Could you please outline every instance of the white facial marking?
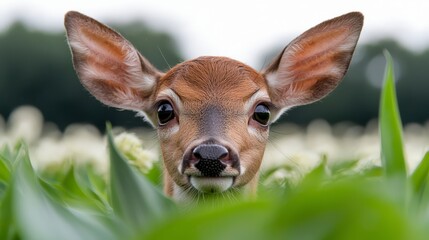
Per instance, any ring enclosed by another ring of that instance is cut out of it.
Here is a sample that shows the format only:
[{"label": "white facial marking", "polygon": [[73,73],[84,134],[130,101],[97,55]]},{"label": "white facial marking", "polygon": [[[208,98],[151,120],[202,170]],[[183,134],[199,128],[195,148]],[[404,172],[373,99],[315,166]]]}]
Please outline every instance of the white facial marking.
[{"label": "white facial marking", "polygon": [[245,112],[249,112],[253,109],[250,108],[254,107],[254,104],[259,101],[264,102],[270,102],[270,99],[268,93],[265,91],[260,90],[253,94],[246,102],[244,107],[245,111]]},{"label": "white facial marking", "polygon": [[171,136],[175,134],[179,131],[179,127],[176,123],[174,126],[167,128],[163,129],[162,131],[158,131],[158,134],[159,138],[163,139],[167,139],[171,138]]},{"label": "white facial marking", "polygon": [[185,190],[179,186],[175,183],[174,182],[173,193],[173,197],[176,201],[186,203],[192,202],[193,200],[192,196]]},{"label": "white facial marking", "polygon": [[266,137],[262,134],[261,133],[260,131],[256,130],[253,126],[249,125],[248,127],[248,131],[250,135],[254,137],[260,142],[264,142],[266,141]]},{"label": "white facial marking", "polygon": [[266,74],[265,77],[270,88],[277,89],[281,86],[279,81],[278,80],[278,74],[276,70],[275,72],[271,72]]},{"label": "white facial marking", "polygon": [[178,109],[177,109],[179,112],[183,110],[183,106],[181,101],[178,95],[171,89],[166,89],[162,91],[158,94],[158,99],[167,97],[168,98],[171,100]]},{"label": "white facial marking", "polygon": [[223,192],[229,189],[233,184],[233,177],[199,177],[191,176],[190,178],[190,182],[194,188],[195,188],[201,192],[208,193],[218,193]]},{"label": "white facial marking", "polygon": [[143,118],[143,120],[149,123],[153,126],[155,126],[151,119],[149,118],[145,112],[141,111],[137,111],[136,116],[137,117]]},{"label": "white facial marking", "polygon": [[242,165],[240,165],[240,175],[244,175],[246,171],[246,167],[245,167]]},{"label": "white facial marking", "polygon": [[280,116],[286,112],[291,108],[288,107],[287,107],[280,109],[281,110],[275,112],[271,112],[271,117],[270,122],[272,123],[276,121],[280,118]]}]

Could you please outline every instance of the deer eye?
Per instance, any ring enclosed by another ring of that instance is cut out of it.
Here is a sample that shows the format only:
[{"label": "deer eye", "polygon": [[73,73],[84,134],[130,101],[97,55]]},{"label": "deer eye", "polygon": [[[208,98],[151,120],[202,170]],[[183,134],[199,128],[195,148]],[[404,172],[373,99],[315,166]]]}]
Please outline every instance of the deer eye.
[{"label": "deer eye", "polygon": [[264,126],[267,126],[270,118],[270,112],[269,108],[266,105],[262,104],[258,104],[260,105],[257,105],[253,114],[252,118],[259,123]]},{"label": "deer eye", "polygon": [[158,107],[158,111],[157,112],[159,125],[164,125],[166,124],[175,117],[173,106],[168,102],[166,101],[164,101],[160,103]]}]

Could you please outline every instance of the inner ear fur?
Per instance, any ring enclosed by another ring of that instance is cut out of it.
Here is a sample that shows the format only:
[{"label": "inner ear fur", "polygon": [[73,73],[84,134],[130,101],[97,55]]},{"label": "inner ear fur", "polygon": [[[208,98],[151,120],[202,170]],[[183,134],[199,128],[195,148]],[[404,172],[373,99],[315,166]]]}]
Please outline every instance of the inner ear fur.
[{"label": "inner ear fur", "polygon": [[127,109],[137,111],[144,111],[151,106],[150,97],[159,79],[163,74],[154,67],[136,50],[134,46],[118,33],[110,28],[91,18],[75,11],[70,11],[65,16],[65,26],[68,40],[72,54],[74,67],[81,82],[89,92],[93,95],[100,101],[107,105],[123,109]]},{"label": "inner ear fur", "polygon": [[348,68],[363,25],[363,14],[356,12],[352,12],[324,22],[308,30],[292,41],[272,63],[263,72],[269,87],[269,93],[272,100],[275,105],[280,108],[287,108],[300,105],[309,104],[322,98],[332,91],[339,83],[345,75]]}]

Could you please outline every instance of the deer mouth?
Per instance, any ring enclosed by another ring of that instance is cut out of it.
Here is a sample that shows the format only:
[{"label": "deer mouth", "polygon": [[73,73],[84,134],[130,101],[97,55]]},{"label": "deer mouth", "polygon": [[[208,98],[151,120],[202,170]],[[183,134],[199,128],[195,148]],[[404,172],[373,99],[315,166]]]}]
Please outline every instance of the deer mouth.
[{"label": "deer mouth", "polygon": [[178,169],[182,175],[187,177],[188,183],[195,189],[203,193],[219,193],[229,190],[235,183],[235,179],[241,174],[240,167],[240,162],[237,154],[228,147],[217,143],[217,141],[212,139],[193,147],[190,147],[186,152]]},{"label": "deer mouth", "polygon": [[219,193],[224,192],[231,188],[233,185],[235,181],[235,177],[230,176],[220,177],[212,177],[192,176],[188,176],[190,184],[196,189],[200,192],[207,193]]},{"label": "deer mouth", "polygon": [[194,188],[200,192],[205,193],[220,193],[226,191],[231,188],[234,184],[236,179],[240,174],[239,170],[228,167],[219,174],[217,175],[210,175],[204,174],[194,167],[190,167],[185,170],[183,174],[187,177],[188,183]]}]

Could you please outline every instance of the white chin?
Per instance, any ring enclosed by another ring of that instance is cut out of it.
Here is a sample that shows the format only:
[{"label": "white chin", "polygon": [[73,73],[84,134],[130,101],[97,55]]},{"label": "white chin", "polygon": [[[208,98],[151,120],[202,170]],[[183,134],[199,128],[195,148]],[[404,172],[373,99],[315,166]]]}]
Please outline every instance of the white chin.
[{"label": "white chin", "polygon": [[233,177],[199,177],[191,176],[190,178],[190,182],[192,186],[198,190],[198,191],[206,193],[218,193],[223,192],[229,189],[233,184]]}]

